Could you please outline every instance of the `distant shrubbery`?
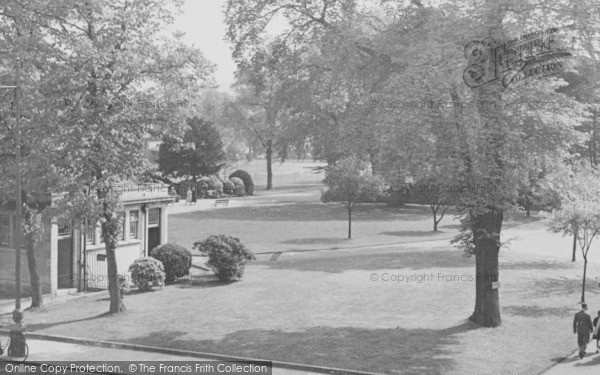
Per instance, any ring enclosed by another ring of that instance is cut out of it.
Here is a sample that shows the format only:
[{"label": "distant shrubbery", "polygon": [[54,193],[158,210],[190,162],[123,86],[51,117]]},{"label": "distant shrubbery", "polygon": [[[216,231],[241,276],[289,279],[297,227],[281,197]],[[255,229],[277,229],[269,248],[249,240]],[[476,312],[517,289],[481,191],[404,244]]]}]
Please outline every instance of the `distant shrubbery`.
[{"label": "distant shrubbery", "polygon": [[226,195],[234,195],[235,186],[233,182],[230,180],[223,182],[223,193]]},{"label": "distant shrubbery", "polygon": [[196,241],[193,248],[207,255],[209,259],[207,264],[213,271],[218,278],[223,281],[228,281],[234,276],[239,279],[242,277],[246,262],[256,259],[253,253],[243,245],[238,238],[225,235],[213,235],[202,241]]},{"label": "distant shrubbery", "polygon": [[245,187],[244,183],[242,179],[237,177],[233,177],[229,180],[234,184],[234,195],[239,196],[237,197],[244,196],[245,194]]},{"label": "distant shrubbery", "polygon": [[254,191],[254,183],[249,173],[243,170],[236,170],[236,171],[232,173],[229,177],[230,180],[234,177],[240,178],[243,181],[245,189],[245,194],[249,196],[252,196]]}]

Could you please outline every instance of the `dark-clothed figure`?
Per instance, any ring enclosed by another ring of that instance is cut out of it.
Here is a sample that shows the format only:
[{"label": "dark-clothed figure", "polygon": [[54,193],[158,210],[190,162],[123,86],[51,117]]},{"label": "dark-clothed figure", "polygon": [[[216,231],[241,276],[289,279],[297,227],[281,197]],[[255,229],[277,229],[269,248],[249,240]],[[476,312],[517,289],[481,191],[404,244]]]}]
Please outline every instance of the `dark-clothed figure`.
[{"label": "dark-clothed figure", "polygon": [[582,359],[586,354],[585,350],[590,340],[590,335],[594,330],[593,323],[590,314],[586,312],[588,308],[587,303],[582,303],[582,309],[578,312],[575,315],[573,323],[573,330],[578,336],[579,355]]},{"label": "dark-clothed figure", "polygon": [[597,345],[597,349],[596,353],[599,353],[600,351],[600,309],[598,312],[598,316],[594,319],[593,323],[595,328],[594,330],[594,334],[593,338],[597,339],[596,340]]}]

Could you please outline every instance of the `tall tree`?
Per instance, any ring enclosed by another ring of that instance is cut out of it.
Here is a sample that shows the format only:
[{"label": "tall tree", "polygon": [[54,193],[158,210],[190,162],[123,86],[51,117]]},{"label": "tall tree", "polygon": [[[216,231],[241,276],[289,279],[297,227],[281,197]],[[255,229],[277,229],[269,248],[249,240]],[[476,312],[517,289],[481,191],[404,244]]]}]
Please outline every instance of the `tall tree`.
[{"label": "tall tree", "polygon": [[188,113],[176,107],[146,106],[138,104],[143,102],[158,103],[176,86],[180,92],[197,91],[211,81],[207,78],[213,69],[198,50],[184,46],[181,42],[181,34],[168,38],[158,33],[173,20],[173,9],[180,10],[181,1],[129,0],[101,1],[72,0],[61,2],[48,2],[48,7],[40,6],[40,2],[11,0],[11,4],[29,19],[36,15],[41,18],[29,32],[42,42],[33,49],[44,63],[31,64],[38,79],[31,91],[37,94],[36,106],[24,110],[25,116],[36,120],[30,120],[40,138],[46,138],[38,145],[45,146],[35,160],[44,161],[49,172],[61,178],[49,190],[56,192],[69,191],[57,205],[65,216],[84,218],[101,224],[103,238],[106,246],[111,313],[124,310],[117,281],[118,272],[115,250],[119,235],[122,206],[115,186],[122,181],[136,179],[149,167],[143,155],[147,137],[160,137],[169,132],[182,133],[183,120]]},{"label": "tall tree", "polygon": [[212,123],[197,117],[186,119],[187,124],[190,128],[185,134],[182,140],[178,140],[170,136],[165,136],[159,150],[159,170],[167,176],[172,177],[188,176],[196,182],[200,176],[214,175],[223,167],[225,159],[225,154],[221,137],[219,132]]},{"label": "tall tree", "polygon": [[351,156],[338,161],[333,165],[327,168],[326,175],[324,182],[329,188],[322,193],[321,201],[325,203],[333,201],[340,201],[345,207],[348,214],[348,240],[352,235],[352,213],[355,207],[360,203],[366,203],[375,201],[378,195],[381,181],[373,176],[368,165],[364,162],[356,158]]},{"label": "tall tree", "polygon": [[552,211],[548,225],[548,229],[555,233],[562,233],[566,235],[574,236],[579,246],[584,263],[583,268],[581,302],[585,302],[586,281],[588,260],[588,255],[593,241],[600,232],[600,174],[595,170],[589,167],[579,168],[572,176],[564,176],[560,179],[562,203],[560,209]]}]

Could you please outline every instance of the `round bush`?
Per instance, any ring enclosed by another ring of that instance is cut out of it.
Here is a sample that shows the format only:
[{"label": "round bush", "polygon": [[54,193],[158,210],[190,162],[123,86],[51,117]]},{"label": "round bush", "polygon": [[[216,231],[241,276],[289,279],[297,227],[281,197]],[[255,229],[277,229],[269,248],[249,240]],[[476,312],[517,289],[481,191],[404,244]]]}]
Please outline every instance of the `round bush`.
[{"label": "round bush", "polygon": [[146,257],[135,260],[130,266],[129,271],[131,272],[132,282],[138,286],[139,291],[143,292],[150,290],[154,286],[163,285],[165,278],[165,274],[163,264],[158,260],[152,257]]},{"label": "round bush", "polygon": [[233,277],[241,279],[247,262],[256,259],[253,253],[243,245],[238,238],[225,235],[213,235],[202,241],[195,241],[194,248],[208,256],[208,260],[207,264],[213,271],[218,278],[223,281],[228,281]]},{"label": "round bush", "polygon": [[234,195],[235,186],[234,183],[228,180],[228,181],[223,182],[223,193],[227,195]]},{"label": "round bush", "polygon": [[249,173],[243,170],[237,170],[229,176],[230,180],[233,177],[241,178],[244,183],[245,191],[246,195],[251,196],[253,195],[254,189],[254,183]]},{"label": "round bush", "polygon": [[243,180],[237,177],[234,177],[229,180],[234,184],[234,194],[237,196],[244,196],[245,194],[245,186]]},{"label": "round bush", "polygon": [[191,252],[179,245],[167,243],[167,244],[160,245],[153,249],[150,255],[161,262],[164,268],[166,279],[166,283],[170,283],[181,277],[187,276],[191,267],[192,261],[192,257]]},{"label": "round bush", "polygon": [[211,176],[208,184],[209,188],[209,190],[215,190],[218,194],[222,194],[223,192],[223,184],[217,177],[213,176]]}]

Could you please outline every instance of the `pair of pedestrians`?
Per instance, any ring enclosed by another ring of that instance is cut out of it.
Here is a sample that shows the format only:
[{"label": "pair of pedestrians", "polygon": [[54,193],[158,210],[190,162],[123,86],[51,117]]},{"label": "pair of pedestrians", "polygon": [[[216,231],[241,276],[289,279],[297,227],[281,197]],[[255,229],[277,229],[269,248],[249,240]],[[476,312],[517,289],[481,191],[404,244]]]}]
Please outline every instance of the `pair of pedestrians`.
[{"label": "pair of pedestrians", "polygon": [[596,353],[599,353],[600,349],[600,311],[598,311],[598,316],[593,321],[590,315],[587,311],[588,307],[587,303],[583,302],[581,310],[575,314],[575,317],[573,323],[573,331],[578,335],[579,357],[582,359],[585,355],[587,346],[590,340],[590,335],[592,335],[592,339],[596,339],[596,344],[597,348]]}]

